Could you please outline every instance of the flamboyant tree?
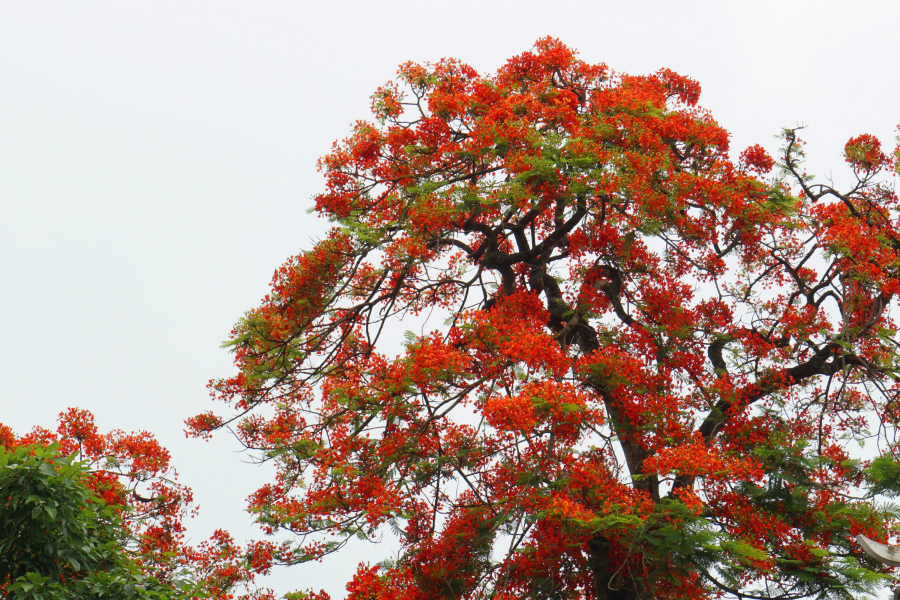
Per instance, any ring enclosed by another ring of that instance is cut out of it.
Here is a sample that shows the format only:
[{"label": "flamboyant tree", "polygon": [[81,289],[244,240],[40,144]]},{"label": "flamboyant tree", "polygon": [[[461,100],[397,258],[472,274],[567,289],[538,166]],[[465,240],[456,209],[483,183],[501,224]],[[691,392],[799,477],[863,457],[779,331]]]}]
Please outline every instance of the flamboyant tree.
[{"label": "flamboyant tree", "polygon": [[[805,173],[798,130],[785,130],[778,162],[756,145],[729,159],[729,134],[698,104],[699,84],[667,69],[648,76],[629,76],[578,59],[572,50],[549,37],[487,76],[456,60],[401,66],[398,79],[373,94],[374,122],[361,122],[319,162],[327,184],[315,200],[316,211],[336,224],[326,238],[277,269],[269,294],[237,323],[231,336],[238,374],[210,385],[229,413],[199,415],[188,423],[197,436],[231,425],[246,446],[277,465],[277,478],[250,497],[250,509],[268,530],[298,535],[294,548],[275,557],[285,564],[320,558],[355,536],[374,540],[393,531],[400,550],[360,566],[348,589],[351,600],[463,598],[609,599],[850,597],[882,584],[886,574],[851,541],[859,533],[884,541],[895,533],[897,511],[880,500],[899,491],[897,344],[890,308],[900,287],[898,199],[887,182],[896,163],[870,134],[850,139],[844,150],[853,183],[846,192],[815,182]],[[419,330],[397,343],[404,317]]]},{"label": "flamboyant tree", "polygon": [[[235,544],[229,533],[219,529],[210,539],[194,547],[188,544],[183,520],[195,513],[191,490],[177,482],[168,451],[148,432],[98,431],[91,412],[71,408],[60,414],[56,431],[38,427],[21,437],[0,423],[0,597],[16,600],[111,598],[157,600],[185,600],[191,598],[234,599],[236,587],[249,585],[257,574],[266,573],[272,565],[273,543],[260,541],[243,548]],[[273,599],[269,590],[248,590],[240,598],[259,600]]]}]

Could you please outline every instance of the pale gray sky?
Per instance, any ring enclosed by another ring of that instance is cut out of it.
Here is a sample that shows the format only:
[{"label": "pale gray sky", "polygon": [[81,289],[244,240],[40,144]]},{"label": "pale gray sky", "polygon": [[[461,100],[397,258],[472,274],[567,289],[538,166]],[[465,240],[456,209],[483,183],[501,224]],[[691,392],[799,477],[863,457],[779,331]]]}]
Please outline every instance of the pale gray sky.
[{"label": "pale gray sky", "polygon": [[[774,151],[780,126],[806,123],[811,172],[842,177],[842,146],[851,135],[872,132],[893,148],[894,127],[900,122],[898,3],[893,1],[753,0],[726,2],[493,1],[415,2],[154,1],[0,2],[0,311],[7,323],[0,350],[0,420],[22,432],[37,424],[52,426],[58,412],[71,405],[93,410],[101,428],[148,429],[171,450],[183,482],[193,487],[202,512],[189,529],[197,542],[222,525],[241,539],[254,535],[243,500],[268,474],[240,462],[235,442],[222,436],[209,443],[182,439],[182,419],[207,409],[206,380],[230,373],[230,356],[218,347],[237,318],[260,299],[275,268],[324,230],[324,224],[305,212],[322,184],[314,163],[356,119],[367,118],[368,96],[406,60],[426,61],[454,55],[486,73],[548,34],[580,50],[584,59],[637,75],[668,67],[699,80],[704,91],[701,102],[733,135],[733,154],[756,142]],[[358,562],[384,559],[379,549],[360,545],[349,553],[275,574],[268,582],[278,591],[322,586],[337,599]]]}]

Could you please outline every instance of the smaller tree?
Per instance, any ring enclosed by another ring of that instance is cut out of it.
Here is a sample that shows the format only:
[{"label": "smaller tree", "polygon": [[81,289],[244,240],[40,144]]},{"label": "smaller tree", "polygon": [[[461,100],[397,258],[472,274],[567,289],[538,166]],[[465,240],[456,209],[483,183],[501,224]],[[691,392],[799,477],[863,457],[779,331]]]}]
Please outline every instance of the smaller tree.
[{"label": "smaller tree", "polygon": [[29,598],[76,598],[108,595],[126,598],[167,598],[185,597],[181,586],[173,588],[152,577],[145,577],[138,564],[121,551],[123,527],[117,508],[109,505],[93,492],[89,484],[90,474],[84,463],[74,459],[74,455],[60,456],[58,443],[44,447],[33,444],[0,451],[0,533],[0,554],[4,559],[0,564],[0,581],[6,584],[9,597],[18,600]]},{"label": "smaller tree", "polygon": [[168,451],[148,432],[125,433],[119,430],[99,434],[91,412],[71,408],[60,414],[56,432],[39,427],[20,437],[0,423],[0,557],[0,587],[12,600],[87,598],[185,599],[195,597],[224,600],[233,598],[236,587],[247,588],[241,598],[262,600],[273,597],[271,591],[251,589],[255,575],[269,572],[274,544],[257,541],[241,548],[226,531],[219,530],[207,541],[193,547],[186,542],[184,520],[195,513],[191,490],[177,482]]}]

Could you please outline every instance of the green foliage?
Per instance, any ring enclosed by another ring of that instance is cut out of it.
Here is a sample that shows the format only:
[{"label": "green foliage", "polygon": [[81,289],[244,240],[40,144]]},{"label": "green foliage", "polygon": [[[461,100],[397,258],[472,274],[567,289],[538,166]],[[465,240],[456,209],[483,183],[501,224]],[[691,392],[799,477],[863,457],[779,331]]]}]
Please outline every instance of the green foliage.
[{"label": "green foliage", "polygon": [[8,589],[10,600],[99,600],[103,599],[144,600],[183,600],[202,597],[196,593],[192,594],[187,584],[174,588],[161,583],[154,578],[142,576],[138,571],[137,567],[133,565],[129,568],[118,568],[108,572],[98,571],[83,578],[63,583],[31,573],[17,579]]},{"label": "green foliage", "polygon": [[900,494],[900,463],[894,458],[890,456],[880,456],[872,461],[872,462],[865,470],[866,477],[870,484],[870,489],[872,493],[894,497]]},{"label": "green foliage", "polygon": [[86,468],[72,457],[57,457],[58,446],[47,447],[27,446],[4,451],[0,456],[0,496],[3,502],[0,511],[0,555],[7,557],[0,565],[0,581],[13,580],[29,572],[54,581],[80,573],[105,569],[114,564],[119,530],[113,510],[96,497],[84,484]]},{"label": "green foliage", "polygon": [[190,582],[186,579],[172,587],[146,575],[123,548],[125,531],[114,507],[106,505],[87,485],[87,467],[73,456],[59,456],[59,445],[53,444],[45,447],[37,445],[9,449],[0,446],[0,536],[0,591],[6,583],[6,599],[15,600],[99,599],[110,598],[165,600],[190,597]]}]

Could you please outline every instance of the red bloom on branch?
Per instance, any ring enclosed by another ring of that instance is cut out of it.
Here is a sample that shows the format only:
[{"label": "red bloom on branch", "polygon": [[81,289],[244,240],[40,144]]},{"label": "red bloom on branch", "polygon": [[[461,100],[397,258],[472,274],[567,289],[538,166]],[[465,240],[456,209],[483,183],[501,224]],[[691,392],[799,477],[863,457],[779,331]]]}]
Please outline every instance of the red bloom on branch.
[{"label": "red bloom on branch", "polygon": [[751,171],[761,175],[765,174],[771,171],[775,164],[775,162],[761,146],[757,144],[749,147],[742,152],[740,159],[741,164]]},{"label": "red bloom on branch", "polygon": [[875,137],[869,134],[863,134],[852,138],[845,144],[844,151],[844,156],[847,163],[857,172],[871,172],[879,170],[889,165],[890,159],[881,151],[881,142]]}]

